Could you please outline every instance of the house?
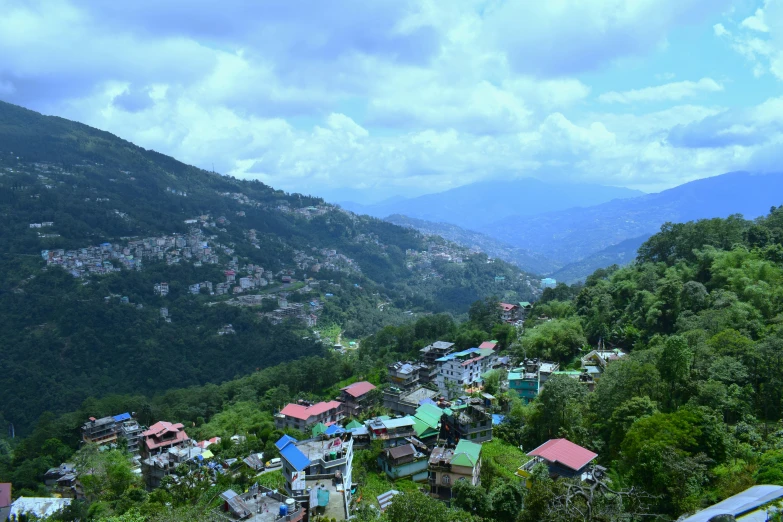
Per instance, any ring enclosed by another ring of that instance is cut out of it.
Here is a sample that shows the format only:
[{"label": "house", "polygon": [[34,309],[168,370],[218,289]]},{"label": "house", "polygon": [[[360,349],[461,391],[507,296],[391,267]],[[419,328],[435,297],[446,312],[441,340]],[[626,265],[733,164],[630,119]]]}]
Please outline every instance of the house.
[{"label": "house", "polygon": [[420,350],[424,363],[430,365],[435,365],[435,361],[440,358],[453,352],[454,343],[440,341],[436,341]]},{"label": "house", "polygon": [[584,480],[589,476],[589,464],[596,458],[597,454],[566,439],[551,439],[528,453],[527,455],[533,458],[519,468],[515,474],[523,479],[525,486],[530,487],[527,480],[532,476],[532,468],[539,463],[547,464],[551,478],[578,478]]},{"label": "house", "polygon": [[415,420],[409,416],[392,419],[387,417],[378,417],[371,419],[365,423],[367,430],[371,440],[378,440],[382,441],[384,447],[393,447],[406,443],[410,437],[415,436]]},{"label": "house", "polygon": [[395,387],[403,389],[411,389],[419,384],[419,365],[409,362],[404,362],[400,361],[387,366],[388,373],[387,376],[388,381]]},{"label": "house", "polygon": [[109,416],[98,419],[92,417],[81,427],[83,443],[93,443],[101,445],[106,444],[110,444],[116,442],[118,430],[117,424],[113,416]]},{"label": "house", "polygon": [[315,404],[311,404],[305,401],[301,401],[297,404],[292,403],[285,406],[279,413],[275,415],[275,426],[279,429],[291,428],[303,431],[307,431],[315,424],[321,422],[328,424],[340,421],[343,417],[342,410],[342,402],[334,400],[327,402],[320,402]]},{"label": "house", "polygon": [[126,443],[127,451],[133,454],[139,454],[141,447],[143,429],[136,420],[127,412],[113,417],[117,427],[117,435],[119,439],[124,439]]},{"label": "house", "polygon": [[265,469],[264,457],[264,453],[252,453],[247,457],[243,459],[243,463],[247,465],[250,469],[257,472]]},{"label": "house", "polygon": [[598,382],[607,365],[611,362],[619,360],[627,354],[619,349],[606,350],[604,349],[597,349],[589,352],[581,358],[581,364],[582,372],[591,376],[593,382]]},{"label": "house", "polygon": [[343,403],[343,414],[349,416],[358,417],[366,406],[370,397],[369,392],[376,389],[374,385],[366,381],[356,382],[341,389],[341,400]]},{"label": "house", "polygon": [[697,512],[689,517],[682,519],[682,522],[707,522],[721,520],[729,521],[735,520],[751,522],[773,520],[771,514],[779,512],[779,507],[773,505],[783,499],[783,486],[777,485],[755,485],[743,491],[716,504]]},{"label": "house", "polygon": [[532,401],[539,393],[544,384],[551,376],[551,375],[559,370],[559,364],[554,362],[548,362],[535,359],[525,359],[521,367],[513,369],[508,375],[509,389],[517,392],[520,397],[526,402]]},{"label": "house", "polygon": [[74,464],[68,463],[63,463],[58,467],[50,468],[44,475],[44,484],[49,487],[55,486],[62,477],[75,473],[75,468]]},{"label": "house", "polygon": [[533,306],[530,302],[524,301],[518,303],[519,309],[518,316],[519,314],[519,320],[524,321],[527,317],[531,310],[532,310]]},{"label": "house", "polygon": [[476,403],[471,402],[458,405],[452,405],[452,407],[444,411],[443,422],[443,430],[444,438],[451,442],[455,442],[463,440],[468,440],[475,443],[480,443],[492,440],[492,417],[477,400]]},{"label": "house", "polygon": [[414,481],[426,481],[428,476],[428,451],[426,446],[415,447],[413,443],[409,443],[384,450],[378,458],[378,464],[391,480],[395,480],[401,478],[409,477]]},{"label": "house", "polygon": [[414,431],[417,439],[428,446],[433,446],[441,433],[441,421],[444,411],[434,404],[427,403],[423,403],[417,409],[413,417],[414,423]]},{"label": "house", "polygon": [[445,395],[450,396],[461,393],[464,386],[470,385],[481,381],[481,375],[490,369],[496,358],[494,351],[490,349],[471,348],[463,351],[449,354],[436,360],[438,367],[437,385],[440,392]]},{"label": "house", "polygon": [[159,421],[141,434],[143,441],[141,448],[141,452],[143,456],[156,455],[170,448],[180,446],[190,440],[184,429],[183,424],[179,423],[174,424],[166,421]]},{"label": "house", "polygon": [[519,318],[519,306],[515,304],[505,303],[500,302],[499,306],[501,310],[501,318],[504,322],[509,323],[515,323]]},{"label": "house", "polygon": [[340,428],[330,426],[330,430],[319,437],[299,441],[287,435],[282,436],[275,444],[280,453],[285,493],[306,506],[312,512],[340,520],[347,519],[349,512],[348,507],[351,501],[353,446],[352,434]]},{"label": "house", "polygon": [[431,401],[439,395],[438,391],[425,387],[420,386],[410,391],[406,391],[396,387],[390,387],[384,390],[383,399],[383,406],[398,415],[414,415],[419,406],[427,402]]},{"label": "house", "polygon": [[480,481],[481,457],[481,445],[462,439],[455,447],[449,446],[439,446],[433,449],[428,461],[428,477],[431,495],[446,500],[451,499],[453,485],[459,480],[465,480],[475,486],[479,485]]}]

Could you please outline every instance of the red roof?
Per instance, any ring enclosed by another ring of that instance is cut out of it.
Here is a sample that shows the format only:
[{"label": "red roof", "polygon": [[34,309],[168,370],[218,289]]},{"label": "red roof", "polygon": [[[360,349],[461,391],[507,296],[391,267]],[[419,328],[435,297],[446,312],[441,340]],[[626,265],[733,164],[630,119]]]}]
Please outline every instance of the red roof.
[{"label": "red roof", "polygon": [[[164,421],[159,421],[153,425],[141,434],[145,439],[145,445],[150,450],[179,444],[189,439],[188,435],[185,433],[183,424],[179,423],[174,424]],[[170,433],[174,436],[168,436],[164,439],[163,437]]]},{"label": "red roof", "polygon": [[481,349],[493,349],[497,346],[497,342],[486,341],[480,344],[478,348]]},{"label": "red roof", "polygon": [[310,417],[320,415],[332,409],[338,408],[343,404],[339,401],[334,400],[327,402],[320,402],[308,407],[296,404],[289,404],[283,408],[280,412],[283,415],[306,421]]},{"label": "red roof", "polygon": [[12,483],[0,483],[0,508],[7,507],[11,505],[11,489]]},{"label": "red roof", "polygon": [[376,388],[374,385],[366,381],[360,381],[362,382],[357,382],[343,388],[341,390],[356,398],[360,397],[372,390]]},{"label": "red roof", "polygon": [[505,311],[509,311],[515,308],[518,308],[518,305],[511,304],[505,303],[499,303],[499,306]]},{"label": "red roof", "polygon": [[527,454],[530,456],[535,456],[540,457],[551,463],[559,463],[575,471],[580,470],[590,462],[597,457],[597,454],[565,439],[551,439]]}]

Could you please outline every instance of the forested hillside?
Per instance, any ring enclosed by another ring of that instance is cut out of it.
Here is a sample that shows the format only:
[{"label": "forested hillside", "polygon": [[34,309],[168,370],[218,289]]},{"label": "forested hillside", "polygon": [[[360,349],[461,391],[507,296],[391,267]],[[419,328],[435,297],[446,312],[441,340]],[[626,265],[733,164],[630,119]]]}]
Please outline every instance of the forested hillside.
[{"label": "forested hillside", "polygon": [[[598,452],[600,462],[612,471],[616,486],[633,487],[646,494],[653,512],[673,518],[737,493],[756,483],[781,484],[783,436],[783,381],[780,369],[783,362],[783,208],[773,209],[769,215],[751,222],[739,216],[679,224],[666,224],[640,248],[636,264],[620,269],[599,270],[588,278],[584,287],[547,289],[531,315],[522,344],[528,355],[544,356],[568,365],[584,346],[595,346],[600,342],[630,351],[629,355],[609,364],[593,393],[587,393],[576,381],[561,378],[554,387],[548,383],[536,402],[518,412],[519,440],[529,448],[554,436],[564,436]],[[553,500],[557,490],[541,492]],[[551,416],[553,409],[568,414]]]},{"label": "forested hillside", "polygon": [[[334,327],[349,339],[365,336],[388,324],[398,324],[424,312],[466,313],[471,302],[492,294],[520,300],[534,297],[529,278],[511,265],[470,253],[462,247],[369,217],[357,216],[309,196],[284,193],[258,182],[243,181],[198,169],[81,124],[0,103],[0,326],[5,333],[0,359],[0,394],[5,400],[0,415],[22,434],[43,411],[63,412],[77,407],[85,398],[112,392],[149,394],[167,389],[224,380],[297,357],[324,354],[312,330],[315,326]],[[302,321],[280,320],[286,311],[294,311]]]}]

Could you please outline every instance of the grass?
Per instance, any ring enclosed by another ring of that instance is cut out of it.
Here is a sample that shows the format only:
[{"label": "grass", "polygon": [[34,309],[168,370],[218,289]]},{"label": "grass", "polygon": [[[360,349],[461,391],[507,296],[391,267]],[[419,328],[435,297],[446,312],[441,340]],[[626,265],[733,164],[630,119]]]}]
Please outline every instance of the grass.
[{"label": "grass", "polygon": [[378,508],[377,499],[378,496],[390,490],[394,489],[401,492],[417,491],[424,484],[419,484],[407,479],[402,479],[393,481],[387,477],[385,473],[372,473],[367,473],[365,481],[359,485],[358,491],[354,498],[358,500],[361,496],[361,504],[365,504],[369,502]]},{"label": "grass", "polygon": [[486,470],[494,476],[514,481],[519,479],[514,473],[521,465],[529,460],[522,450],[499,439],[495,439],[482,445],[481,460],[482,458],[482,471]]},{"label": "grass", "polygon": [[282,490],[285,485],[285,480],[281,469],[276,471],[261,474],[254,479],[258,484],[262,485],[271,489],[275,489]]}]

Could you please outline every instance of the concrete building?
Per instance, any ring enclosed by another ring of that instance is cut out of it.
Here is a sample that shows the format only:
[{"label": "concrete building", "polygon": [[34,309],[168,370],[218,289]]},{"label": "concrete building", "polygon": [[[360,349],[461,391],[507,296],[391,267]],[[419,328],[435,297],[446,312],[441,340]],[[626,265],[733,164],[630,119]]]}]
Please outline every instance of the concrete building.
[{"label": "concrete building", "polygon": [[296,404],[291,403],[284,407],[279,413],[275,415],[275,426],[279,429],[290,428],[305,432],[309,431],[313,425],[320,423],[329,424],[337,422],[344,418],[342,410],[343,403],[339,401],[334,400],[327,402],[321,402],[313,404],[303,401]]},{"label": "concrete building", "polygon": [[538,359],[525,359],[521,367],[513,369],[508,375],[509,389],[517,392],[520,397],[526,402],[532,401],[539,393],[543,386],[553,373],[559,370],[559,363],[542,361]]},{"label": "concrete building", "polygon": [[116,420],[112,416],[108,416],[97,419],[94,417],[90,417],[88,422],[83,425],[81,429],[83,442],[88,443],[92,443],[101,445],[106,444],[111,444],[116,442],[118,430]]},{"label": "concrete building", "polygon": [[141,454],[145,457],[159,454],[171,448],[180,446],[185,444],[190,440],[187,434],[184,430],[183,424],[179,423],[174,424],[166,421],[159,421],[151,426],[148,430],[142,432],[141,435],[143,442],[141,445]]},{"label": "concrete building", "polygon": [[343,415],[346,416],[358,417],[367,406],[371,391],[377,389],[374,385],[366,381],[361,381],[349,385],[341,389],[341,400],[343,404]]},{"label": "concrete building", "polygon": [[381,468],[387,475],[392,480],[409,477],[414,481],[422,482],[427,480],[428,476],[428,449],[424,446],[417,447],[412,442],[384,450],[378,459],[378,463]]},{"label": "concrete building", "polygon": [[341,520],[348,519],[351,497],[353,442],[351,433],[335,426],[330,426],[328,431],[316,438],[300,441],[284,434],[276,443],[283,464],[282,470],[285,481],[285,493],[307,507],[311,513]]},{"label": "concrete building", "polygon": [[415,436],[415,419],[409,416],[392,419],[383,417],[378,417],[370,420],[365,423],[370,439],[382,441],[384,447],[393,447],[407,443],[409,438]]},{"label": "concrete building", "polygon": [[445,396],[461,395],[463,387],[481,382],[481,375],[491,369],[496,357],[494,350],[488,349],[471,348],[463,351],[449,354],[436,360],[438,367],[437,385],[440,392]]},{"label": "concrete building", "polygon": [[411,389],[418,386],[420,365],[414,363],[401,361],[387,366],[388,374],[387,378],[391,385],[397,388],[404,389]]},{"label": "concrete building", "polygon": [[435,361],[440,358],[453,352],[454,343],[441,341],[437,341],[421,349],[422,359],[425,364],[431,365],[435,365]]},{"label": "concrete building", "polygon": [[384,390],[383,401],[383,406],[388,409],[393,413],[400,415],[414,415],[419,406],[426,402],[431,401],[439,395],[439,391],[420,386],[410,391],[406,391],[395,387],[390,387]]},{"label": "concrete building", "polygon": [[428,479],[431,495],[449,501],[452,497],[452,487],[459,480],[463,479],[475,486],[479,485],[480,481],[481,457],[480,457],[482,446],[463,439],[455,446],[439,446],[433,449],[428,462]]},{"label": "concrete building", "polygon": [[448,441],[452,443],[463,440],[467,440],[476,443],[480,443],[492,440],[492,416],[477,402],[458,405],[454,405],[449,409],[445,411],[442,419],[443,429],[443,437]]},{"label": "concrete building", "polygon": [[523,478],[525,487],[529,487],[528,480],[532,475],[532,468],[539,463],[547,464],[551,478],[574,478],[585,480],[589,477],[588,465],[599,455],[566,439],[560,439],[551,439],[528,453],[532,459],[520,467],[515,474]]}]

